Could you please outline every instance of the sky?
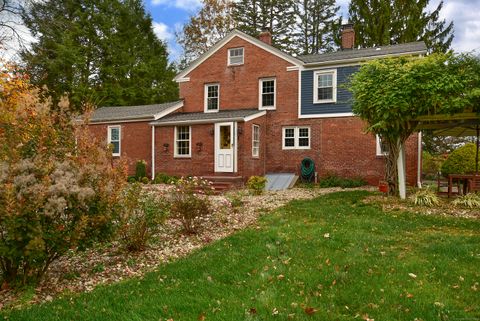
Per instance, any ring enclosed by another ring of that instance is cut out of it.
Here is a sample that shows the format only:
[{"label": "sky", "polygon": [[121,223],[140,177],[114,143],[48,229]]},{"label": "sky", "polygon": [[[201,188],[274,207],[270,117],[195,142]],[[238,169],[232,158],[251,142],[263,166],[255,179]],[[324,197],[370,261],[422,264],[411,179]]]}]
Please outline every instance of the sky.
[{"label": "sky", "polygon": [[[181,29],[181,26],[201,7],[201,0],[145,0],[146,9],[150,12],[154,21],[154,28],[156,33],[159,38],[167,42],[172,60],[176,60],[181,53],[181,49],[175,41],[175,32]],[[444,0],[444,6],[441,12],[441,18],[454,22],[454,39],[451,47],[456,51],[461,52],[480,51],[480,0]],[[339,14],[346,20],[348,13],[348,6],[349,0],[337,0],[340,10]],[[441,0],[431,0],[429,6],[430,10],[434,10],[438,5]]]},{"label": "sky", "polygon": [[[201,6],[201,0],[144,0],[146,9],[149,12],[153,19],[154,30],[157,36],[168,44],[170,56],[170,60],[175,61],[181,56],[181,48],[176,42],[175,35],[189,19]],[[454,22],[454,39],[451,47],[458,52],[469,52],[473,51],[480,52],[480,0],[444,0],[444,7],[441,12],[441,18]],[[341,7],[339,13],[343,18],[345,23],[348,15],[348,4],[351,0],[337,0],[337,4]],[[8,58],[13,56],[18,46],[14,43],[12,44],[7,44],[7,50],[3,56]],[[20,32],[25,39],[31,40],[25,27],[18,26]],[[429,10],[434,10],[437,6],[440,0],[431,0],[429,6]]]}]

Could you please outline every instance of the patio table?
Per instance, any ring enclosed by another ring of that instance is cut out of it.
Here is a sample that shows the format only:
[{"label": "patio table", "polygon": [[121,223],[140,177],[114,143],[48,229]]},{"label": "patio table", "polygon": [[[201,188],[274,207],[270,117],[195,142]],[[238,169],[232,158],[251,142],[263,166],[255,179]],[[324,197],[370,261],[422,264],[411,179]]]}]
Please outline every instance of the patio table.
[{"label": "patio table", "polygon": [[452,187],[454,182],[461,182],[463,186],[463,195],[467,194],[468,193],[469,181],[470,180],[476,177],[476,175],[472,174],[449,174],[448,177],[448,196],[449,198],[452,194]]}]

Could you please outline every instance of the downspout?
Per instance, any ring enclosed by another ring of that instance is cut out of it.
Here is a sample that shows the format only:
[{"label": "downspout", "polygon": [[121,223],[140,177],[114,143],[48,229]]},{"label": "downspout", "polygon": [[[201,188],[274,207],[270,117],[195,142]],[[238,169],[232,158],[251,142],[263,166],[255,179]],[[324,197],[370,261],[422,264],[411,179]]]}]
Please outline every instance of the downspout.
[{"label": "downspout", "polygon": [[418,142],[417,169],[417,184],[418,188],[422,188],[422,181],[421,177],[422,173],[422,133],[421,130],[418,134]]},{"label": "downspout", "polygon": [[155,178],[155,127],[156,126],[152,125],[152,135],[151,158],[151,179],[154,180]]}]

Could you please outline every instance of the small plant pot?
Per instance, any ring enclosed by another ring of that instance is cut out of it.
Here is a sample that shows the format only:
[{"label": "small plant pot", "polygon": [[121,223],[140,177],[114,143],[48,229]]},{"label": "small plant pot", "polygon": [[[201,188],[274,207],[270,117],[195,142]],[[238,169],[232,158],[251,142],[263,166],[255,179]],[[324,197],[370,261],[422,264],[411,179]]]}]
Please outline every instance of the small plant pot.
[{"label": "small plant pot", "polygon": [[378,185],[378,187],[379,191],[386,194],[387,192],[388,194],[388,183],[384,181],[380,181]]}]

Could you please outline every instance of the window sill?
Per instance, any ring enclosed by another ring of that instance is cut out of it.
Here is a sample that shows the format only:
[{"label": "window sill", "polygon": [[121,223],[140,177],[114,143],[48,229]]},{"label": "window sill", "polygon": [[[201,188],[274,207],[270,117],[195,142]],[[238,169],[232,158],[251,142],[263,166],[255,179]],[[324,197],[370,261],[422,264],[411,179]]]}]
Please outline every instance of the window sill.
[{"label": "window sill", "polygon": [[336,100],[322,100],[320,101],[314,101],[313,104],[323,104],[332,103],[336,103]]},{"label": "window sill", "polygon": [[217,110],[204,110],[204,113],[218,113],[219,111],[219,109],[215,109]]},{"label": "window sill", "polygon": [[274,106],[272,107],[259,107],[259,110],[276,110],[276,107]]},{"label": "window sill", "polygon": [[235,67],[244,65],[244,63],[241,63],[237,64],[228,64],[227,67]]},{"label": "window sill", "polygon": [[174,158],[177,159],[191,159],[191,155],[175,155]]},{"label": "window sill", "polygon": [[308,147],[289,147],[291,148],[282,147],[282,150],[309,150],[312,148]]}]

